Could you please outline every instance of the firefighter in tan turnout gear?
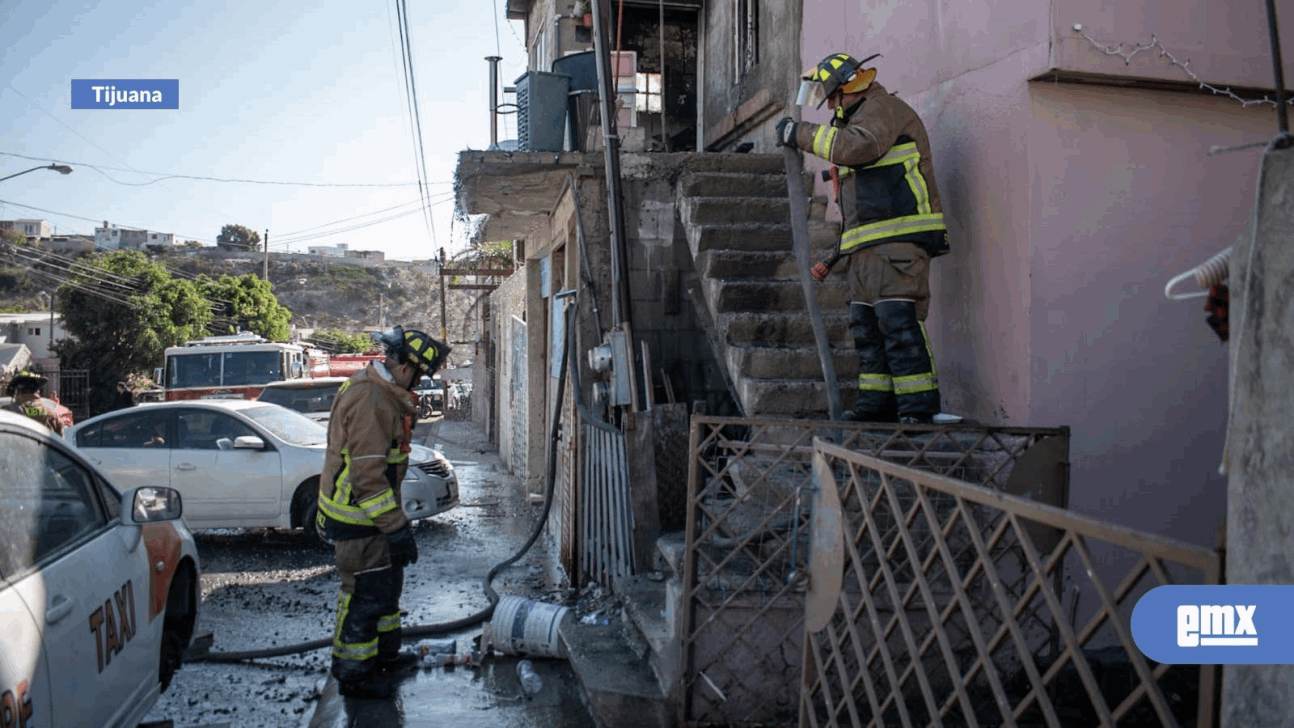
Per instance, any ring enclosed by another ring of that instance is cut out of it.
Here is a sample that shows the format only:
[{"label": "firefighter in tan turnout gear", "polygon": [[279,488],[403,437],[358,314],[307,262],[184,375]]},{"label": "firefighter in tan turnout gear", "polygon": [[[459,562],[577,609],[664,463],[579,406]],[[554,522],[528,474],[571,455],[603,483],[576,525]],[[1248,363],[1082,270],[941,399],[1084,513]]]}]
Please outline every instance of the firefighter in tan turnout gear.
[{"label": "firefighter in tan turnout gear", "polygon": [[318,501],[318,525],[322,535],[335,545],[335,560],[341,582],[333,646],[331,671],[343,696],[372,698],[389,697],[393,686],[388,678],[394,671],[416,665],[416,656],[402,651],[399,601],[403,586],[403,569],[417,560],[417,545],[402,506],[401,483],[407,469],[415,410],[410,388],[424,376],[435,374],[451,348],[422,332],[396,327],[374,338],[385,348],[385,361],[371,363],[340,386],[331,410],[326,456]]},{"label": "firefighter in tan turnout gear", "polygon": [[860,421],[929,423],[940,410],[940,397],[932,353],[923,323],[929,308],[929,260],[948,252],[947,231],[935,181],[926,129],[914,110],[875,81],[876,69],[862,67],[876,55],[861,61],[837,52],[804,72],[797,105],[827,103],[834,113],[829,125],[782,119],[776,125],[778,144],[803,149],[836,165],[830,171],[842,217],[842,233],[835,257],[816,265],[811,274],[821,282],[838,259],[849,255],[850,329],[860,362],[858,405],[845,419]]}]

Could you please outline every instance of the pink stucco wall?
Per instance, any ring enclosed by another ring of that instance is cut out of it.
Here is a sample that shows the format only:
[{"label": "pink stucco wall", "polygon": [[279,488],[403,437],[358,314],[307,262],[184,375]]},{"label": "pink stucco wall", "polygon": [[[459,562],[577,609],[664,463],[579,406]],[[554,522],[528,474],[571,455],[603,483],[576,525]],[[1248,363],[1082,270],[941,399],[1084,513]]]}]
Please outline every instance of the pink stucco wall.
[{"label": "pink stucco wall", "polygon": [[1205,324],[1201,300],[1170,302],[1163,294],[1165,282],[1233,243],[1253,208],[1259,150],[1207,157],[1209,147],[1265,139],[1275,131],[1275,112],[1220,99],[1124,89],[1033,84],[1031,90],[1032,245],[1030,257],[1031,424],[1072,426],[1072,507],[1136,527],[1208,545],[1224,512],[1226,480],[1216,474],[1226,423],[1227,382],[1226,349]]},{"label": "pink stucco wall", "polygon": [[[1131,2],[1110,2],[1106,0],[1066,0],[1054,4],[1052,19],[1056,42],[1053,46],[1053,65],[1058,68],[1095,73],[1189,82],[1189,74],[1159,55],[1160,49],[1138,53],[1129,60],[1100,51],[1084,34],[1107,48],[1122,46],[1129,54],[1137,44],[1149,44],[1153,36],[1176,59],[1184,63],[1205,82],[1274,89],[1265,4],[1262,0],[1207,0],[1185,3],[1175,0],[1138,0]],[[1277,14],[1285,44],[1294,36],[1294,0],[1276,0]],[[1286,86],[1293,81],[1287,70]],[[1081,33],[1073,28],[1080,24]]]},{"label": "pink stucco wall", "polygon": [[1226,385],[1225,348],[1206,326],[1200,300],[1168,302],[1162,293],[1166,281],[1232,243],[1252,207],[1258,151],[1208,157],[1208,147],[1266,139],[1276,130],[1273,110],[1195,94],[1031,82],[1056,62],[1052,29],[1080,21],[1129,41],[1173,27],[1173,40],[1238,79],[1271,80],[1251,57],[1262,54],[1252,21],[1263,17],[1261,2],[1245,18],[1211,22],[1226,6],[1211,0],[1184,25],[1148,0],[1135,13],[1124,4],[1115,13],[1090,0],[1063,11],[1043,1],[981,2],[952,11],[941,3],[855,2],[834,1],[805,3],[802,55],[806,67],[830,51],[881,52],[878,80],[913,104],[928,126],[938,181],[949,221],[952,252],[931,265],[934,303],[929,321],[946,409],[989,423],[1072,427],[1072,507],[1110,520],[1211,546],[1225,503],[1225,480],[1216,473],[1225,425]]}]

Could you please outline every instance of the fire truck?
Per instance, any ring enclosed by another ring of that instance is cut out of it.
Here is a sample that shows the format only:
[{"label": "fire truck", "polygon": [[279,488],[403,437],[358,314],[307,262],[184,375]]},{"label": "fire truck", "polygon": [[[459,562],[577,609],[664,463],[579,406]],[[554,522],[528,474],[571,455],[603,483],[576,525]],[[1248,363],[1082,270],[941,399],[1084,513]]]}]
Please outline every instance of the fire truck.
[{"label": "fire truck", "polygon": [[271,382],[322,376],[327,372],[326,359],[323,363],[302,345],[270,341],[250,332],[235,335],[207,337],[165,349],[162,379],[166,401],[203,398],[256,399],[264,385]]},{"label": "fire truck", "polygon": [[256,399],[267,383],[298,379],[342,376],[349,376],[367,365],[369,361],[384,358],[380,351],[329,355],[327,351],[305,344],[273,342],[251,333],[233,335],[207,337],[166,349],[161,379],[167,401],[203,398]]}]

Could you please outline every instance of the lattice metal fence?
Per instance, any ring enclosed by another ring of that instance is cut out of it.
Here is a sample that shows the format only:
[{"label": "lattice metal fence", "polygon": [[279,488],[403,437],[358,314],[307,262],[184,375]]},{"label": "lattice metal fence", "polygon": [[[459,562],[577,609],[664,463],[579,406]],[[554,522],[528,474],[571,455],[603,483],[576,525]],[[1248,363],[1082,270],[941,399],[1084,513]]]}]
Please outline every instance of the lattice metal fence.
[{"label": "lattice metal fence", "polygon": [[690,437],[682,618],[681,723],[693,725],[742,725],[791,724],[797,720],[806,586],[802,578],[807,564],[812,445],[814,436],[838,437],[846,448],[1000,490],[1027,493],[1034,498],[1064,506],[1067,498],[1068,429],[895,425],[693,416]]},{"label": "lattice metal fence", "polygon": [[[1174,583],[1219,583],[1221,561],[1214,552],[883,460],[819,441],[814,445],[818,488],[813,528],[843,537],[821,540],[840,549],[839,558],[814,559],[813,581],[824,591],[813,596],[804,651],[799,726],[1212,726],[1216,696],[1215,667],[1159,665],[1145,658],[1131,641],[1130,615],[1137,598],[1151,587]],[[1088,596],[1090,607],[1083,608],[1076,595]]]}]

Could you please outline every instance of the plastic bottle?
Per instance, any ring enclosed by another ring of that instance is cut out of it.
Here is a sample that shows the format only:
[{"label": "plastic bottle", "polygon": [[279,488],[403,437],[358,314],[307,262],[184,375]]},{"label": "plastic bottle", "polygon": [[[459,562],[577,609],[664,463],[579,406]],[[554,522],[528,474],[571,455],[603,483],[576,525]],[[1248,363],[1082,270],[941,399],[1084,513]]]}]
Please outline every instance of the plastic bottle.
[{"label": "plastic bottle", "polygon": [[522,659],[517,664],[517,672],[521,687],[523,693],[528,699],[539,693],[542,689],[542,680],[534,670],[533,665],[529,660]]}]

